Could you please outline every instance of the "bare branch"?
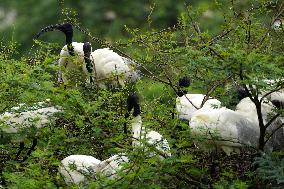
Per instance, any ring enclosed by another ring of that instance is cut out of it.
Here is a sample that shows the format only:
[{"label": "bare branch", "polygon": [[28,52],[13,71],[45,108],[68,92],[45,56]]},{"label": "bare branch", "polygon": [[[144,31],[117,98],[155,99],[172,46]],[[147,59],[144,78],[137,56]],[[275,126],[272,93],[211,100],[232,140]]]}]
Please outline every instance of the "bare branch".
[{"label": "bare branch", "polygon": [[264,142],[265,145],[276,132],[277,131],[282,128],[283,128],[284,124],[282,123],[281,125],[276,128],[276,129],[272,131],[273,132],[269,134],[267,138]]},{"label": "bare branch", "polygon": [[214,92],[216,88],[222,84],[227,82],[227,81],[233,77],[233,75],[229,75],[228,77],[223,80],[219,81],[208,90],[201,104],[200,108],[202,108],[204,104],[209,98],[210,95]]},{"label": "bare branch", "polygon": [[273,116],[271,120],[268,121],[270,122],[267,122],[264,126],[266,130],[269,126],[270,126],[272,122],[276,120],[280,115],[281,114],[277,114]]},{"label": "bare branch", "polygon": [[280,87],[279,87],[272,90],[263,95],[260,100],[262,102],[264,99],[265,98],[269,95],[273,93],[274,92],[276,92],[284,88],[284,86]]}]

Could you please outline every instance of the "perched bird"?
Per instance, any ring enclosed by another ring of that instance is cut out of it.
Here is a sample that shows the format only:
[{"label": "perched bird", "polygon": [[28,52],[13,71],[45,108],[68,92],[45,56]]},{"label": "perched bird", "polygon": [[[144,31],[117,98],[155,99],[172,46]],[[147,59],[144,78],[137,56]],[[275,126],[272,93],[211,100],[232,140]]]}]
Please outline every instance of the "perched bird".
[{"label": "perched bird", "polygon": [[59,171],[64,178],[65,182],[68,184],[79,184],[87,180],[86,179],[86,178],[90,178],[95,179],[97,171],[98,171],[99,165],[101,161],[91,156],[85,155],[70,155],[62,160],[61,162],[61,166],[59,167]]},{"label": "perched bird", "polygon": [[133,139],[132,145],[135,147],[136,146],[140,146],[142,145],[142,141],[145,140],[148,145],[155,147],[156,151],[163,157],[167,157],[171,156],[170,147],[167,140],[159,133],[155,131],[151,130],[149,130],[142,125],[142,121],[140,113],[140,108],[139,99],[137,95],[135,94],[130,94],[127,100],[127,105],[129,113],[133,108],[133,110],[131,124],[132,129]]},{"label": "perched bird", "polygon": [[125,154],[121,153],[112,156],[105,160],[101,161],[92,156],[86,155],[72,155],[68,156],[62,160],[59,168],[59,172],[63,177],[67,185],[68,184],[76,184],[78,185],[85,182],[89,179],[90,180],[95,180],[99,177],[106,177],[109,179],[113,179],[117,178],[117,174],[122,168],[124,164],[129,162],[128,158]]},{"label": "perched bird", "polygon": [[[267,99],[266,98],[262,101],[261,106],[261,114],[263,121],[264,125],[268,124],[266,130],[266,134],[267,136],[273,133],[273,134],[266,144],[266,150],[269,151],[279,149],[284,149],[284,127],[283,129],[284,118],[280,116],[280,115],[273,120],[274,121],[270,121],[272,120],[274,116],[277,116],[277,112],[275,112],[276,106],[271,102]],[[251,119],[255,124],[256,127],[259,131],[259,121],[255,104],[248,97],[243,99],[237,104],[236,108],[236,112],[240,113]]]},{"label": "perched bird", "polygon": [[[243,114],[251,119],[258,125],[259,121],[258,122],[258,117],[256,107],[249,97],[245,97],[247,98],[243,98],[237,105],[235,111]],[[274,106],[271,102],[266,99],[261,104],[261,110],[263,119],[265,125],[269,120],[269,115],[273,113]],[[260,96],[259,100],[261,98]]]},{"label": "perched bird", "polygon": [[[236,107],[235,111],[226,108],[212,109],[201,109],[195,112],[192,117],[189,123],[191,130],[194,135],[201,135],[207,137],[203,142],[212,144],[216,147],[223,150],[228,156],[232,151],[239,152],[242,147],[246,146],[250,146],[256,148],[258,147],[260,134],[259,118],[258,117],[256,107],[248,96],[240,101]],[[261,111],[264,125],[271,123],[267,128],[266,133],[270,133],[283,124],[282,118],[277,118],[273,121],[271,121],[272,117],[277,114],[274,111],[275,108],[271,102],[265,99],[261,104]],[[283,128],[279,129],[281,130],[277,130],[267,142],[264,151],[271,151],[274,149],[283,149],[284,145],[282,144],[284,135]]]},{"label": "perched bird", "polygon": [[[49,105],[50,101],[51,100],[47,99],[43,102],[40,102],[36,103],[31,106],[27,106],[27,105],[22,103],[17,106],[12,108],[8,111],[5,112],[0,115],[0,123],[2,132],[6,133],[7,134],[15,134],[24,129],[28,129],[31,127],[41,128],[50,123],[54,120],[56,112],[57,113],[62,112],[61,108],[59,107],[51,106]],[[32,146],[28,152],[28,155],[33,151],[37,143],[37,139],[36,136],[33,136],[33,142]],[[18,157],[23,149],[24,149],[24,139],[20,139],[20,147],[16,157]]]},{"label": "perched bird", "polygon": [[[91,179],[95,179],[98,177],[106,177],[110,179],[114,179],[118,178],[117,173],[122,170],[123,166],[129,163],[129,159],[126,153],[120,153],[113,155],[107,159],[102,161],[99,160],[94,157],[85,155],[71,155],[65,158],[61,162],[61,166],[59,167],[59,171],[62,175],[66,183],[69,184],[71,183],[78,184],[82,183],[86,181],[88,177]],[[133,118],[131,121],[132,130],[133,134],[133,142],[132,144],[134,148],[143,145],[141,140],[146,140],[148,147],[152,146],[157,150],[150,151],[151,156],[157,153],[163,157],[171,156],[169,144],[168,144],[167,140],[162,137],[162,135],[157,132],[153,131],[149,131],[142,126],[142,122],[140,114],[140,108],[138,96],[134,94],[130,94],[127,99],[128,112],[133,111]],[[148,148],[149,152],[152,148]]]},{"label": "perched bird", "polygon": [[[63,82],[64,84],[68,84],[68,81],[73,80],[74,80],[74,73],[78,72],[79,71],[83,72],[83,76],[86,78],[87,82],[92,82],[93,80],[93,65],[91,57],[92,48],[90,43],[86,42],[84,43],[72,42],[73,38],[73,28],[71,24],[69,23],[65,23],[61,24],[51,25],[44,28],[38,33],[37,32],[36,38],[40,37],[43,34],[49,31],[59,30],[65,34],[66,42],[65,46],[62,49],[60,53],[59,64],[60,69],[58,79],[59,82]],[[68,77],[66,76],[64,75],[68,75]]]},{"label": "perched bird", "polygon": [[[275,105],[278,108],[282,108],[284,104],[284,89],[279,89],[279,90],[272,92],[267,95],[265,94],[271,91],[267,90],[260,90],[260,92],[259,96],[263,96],[266,95],[266,99],[270,100],[274,106]],[[282,80],[275,80],[263,79],[265,80],[261,80],[260,82],[267,86],[270,86],[268,87],[273,88],[269,90],[275,89],[280,86],[276,86],[278,85],[281,84]],[[244,86],[239,85],[236,87],[237,91],[238,99],[241,100],[249,96],[246,91]],[[247,88],[250,93],[252,89],[256,89],[257,86],[255,85],[251,85],[251,87],[248,85],[246,85]]]}]

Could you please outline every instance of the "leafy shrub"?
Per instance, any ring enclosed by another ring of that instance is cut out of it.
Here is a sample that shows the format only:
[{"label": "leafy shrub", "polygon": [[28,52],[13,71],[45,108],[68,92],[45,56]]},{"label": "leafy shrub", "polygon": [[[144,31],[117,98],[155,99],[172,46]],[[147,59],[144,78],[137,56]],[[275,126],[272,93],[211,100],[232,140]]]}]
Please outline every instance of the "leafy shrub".
[{"label": "leafy shrub", "polygon": [[[198,20],[208,8],[205,4],[196,9],[190,6],[185,6],[184,11],[180,16],[176,25],[159,31],[151,28],[147,31],[143,31],[136,28],[125,27],[130,37],[127,42],[114,42],[112,48],[120,53],[124,50],[138,63],[143,77],[135,86],[141,98],[143,124],[147,127],[160,132],[169,141],[172,151],[172,157],[161,161],[158,156],[148,156],[144,148],[135,148],[131,146],[132,136],[123,133],[124,123],[130,124],[125,118],[126,108],[125,100],[130,91],[127,87],[115,92],[99,89],[83,82],[65,88],[56,82],[56,76],[58,71],[57,58],[57,45],[35,42],[39,50],[33,52],[32,57],[13,58],[17,44],[13,42],[5,46],[1,45],[0,58],[0,112],[4,112],[19,103],[24,103],[28,105],[50,98],[52,103],[61,106],[65,113],[54,122],[43,128],[37,130],[24,140],[29,147],[33,136],[39,140],[35,151],[24,161],[14,158],[19,145],[14,136],[8,136],[1,132],[0,169],[1,184],[11,188],[58,188],[62,187],[83,188],[157,188],[245,188],[253,187],[261,179],[265,181],[269,180],[272,185],[278,186],[283,184],[283,161],[279,159],[259,158],[256,162],[259,179],[253,171],[252,162],[253,154],[247,149],[239,155],[234,155],[227,157],[218,152],[209,153],[201,151],[195,147],[188,124],[178,120],[173,116],[175,112],[174,108],[176,93],[179,89],[177,82],[180,77],[186,75],[192,78],[192,85],[188,88],[189,92],[203,93],[215,97],[230,104],[231,91],[226,91],[228,86],[233,86],[234,82],[256,84],[260,80],[266,78],[277,78],[282,76],[283,61],[281,40],[275,40],[281,38],[276,31],[272,31],[266,26],[267,20],[261,16],[262,11],[271,16],[269,6],[273,1],[254,1],[247,10],[243,10],[243,1],[230,1],[231,5],[223,1],[214,5],[225,17],[219,29],[220,33],[215,36],[214,32],[207,31],[201,32],[198,24]],[[119,178],[114,180],[102,177],[96,180],[91,179],[79,186],[67,186],[58,172],[58,167],[62,159],[71,154],[82,154],[91,155],[102,160],[121,152],[126,152],[129,157],[130,161],[125,170],[119,172]],[[65,21],[70,21],[78,28],[77,18],[69,18],[68,10],[63,11],[67,11]],[[84,30],[79,30],[93,40],[97,39]],[[272,89],[259,83],[259,89]],[[82,79],[79,73],[73,81]],[[100,41],[105,46],[111,44],[105,41]],[[148,19],[151,26],[151,14]]]},{"label": "leafy shrub", "polygon": [[284,185],[284,160],[281,154],[267,155],[264,154],[263,156],[256,158],[255,162],[254,163],[257,167],[256,171],[259,176],[263,181],[267,182],[273,186],[283,187]]}]

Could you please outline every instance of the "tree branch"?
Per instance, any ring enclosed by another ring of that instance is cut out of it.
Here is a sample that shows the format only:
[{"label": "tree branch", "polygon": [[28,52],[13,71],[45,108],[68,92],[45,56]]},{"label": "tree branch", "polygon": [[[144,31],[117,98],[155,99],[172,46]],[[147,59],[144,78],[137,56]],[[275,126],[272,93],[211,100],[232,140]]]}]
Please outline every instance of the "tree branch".
[{"label": "tree branch", "polygon": [[269,134],[267,138],[264,142],[265,145],[276,132],[277,131],[282,128],[283,128],[284,124],[282,123],[281,125],[276,128],[276,129],[272,131],[273,132]]}]

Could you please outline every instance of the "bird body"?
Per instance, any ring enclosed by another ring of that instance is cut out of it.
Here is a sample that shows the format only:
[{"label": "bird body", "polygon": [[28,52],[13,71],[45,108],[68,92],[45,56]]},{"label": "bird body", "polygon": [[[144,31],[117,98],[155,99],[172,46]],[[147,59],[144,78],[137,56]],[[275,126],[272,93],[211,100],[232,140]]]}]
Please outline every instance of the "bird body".
[{"label": "bird body", "polygon": [[33,124],[36,128],[40,128],[47,124],[51,122],[54,117],[54,114],[63,111],[59,108],[54,106],[49,106],[47,107],[43,104],[47,104],[44,102],[39,102],[30,107],[29,106],[30,110],[24,110],[23,106],[27,106],[24,104],[19,104],[19,106],[11,108],[11,110],[4,113],[0,115],[0,121],[1,121],[3,125],[2,130],[6,133],[16,133],[22,128],[29,127]]},{"label": "bird body", "polygon": [[72,46],[74,50],[74,56],[70,56],[70,54],[66,45],[63,47],[60,53],[59,65],[60,71],[58,81],[67,84],[71,81],[74,80],[74,76],[77,72],[79,74],[78,77],[84,76],[80,79],[90,82],[89,78],[90,74],[93,78],[93,73],[89,73],[87,69],[84,57],[83,47],[85,43],[72,42]]},{"label": "bird body", "polygon": [[[178,118],[181,119],[190,120],[194,112],[198,110],[198,108],[200,108],[202,102],[205,97],[205,95],[201,94],[184,94],[183,96],[179,97],[176,98],[176,110],[178,114]],[[219,100],[211,98],[209,98],[204,104],[202,108],[210,109],[219,108],[221,107],[221,103]]]},{"label": "bird body", "polygon": [[[236,112],[242,113],[242,114],[251,119],[258,125],[259,124],[258,117],[255,104],[253,103],[249,97],[246,97],[239,102],[236,107]],[[274,108],[273,104],[269,101],[268,100],[264,100],[261,104],[261,110],[263,119],[265,125],[269,120],[269,114],[273,113],[273,108]]]},{"label": "bird body", "polygon": [[[221,148],[227,155],[234,151],[238,152],[243,146],[248,146],[257,147],[259,139],[260,134],[260,130],[258,117],[255,105],[248,96],[240,101],[236,107],[235,111],[226,108],[212,109],[201,109],[195,112],[192,117],[189,125],[195,135],[206,135],[210,139],[215,136],[215,132],[219,138],[215,138],[214,142],[218,148]],[[267,143],[265,149],[266,151],[270,151],[273,149],[283,149],[282,141],[283,142],[284,131],[282,127],[281,129],[277,130],[272,137]],[[273,115],[276,115],[273,113],[274,105],[269,101],[264,99],[261,105],[262,116],[264,125],[268,123]],[[267,133],[271,132],[277,128],[282,124],[282,118],[276,118],[270,125],[267,129]]]},{"label": "bird body", "polygon": [[91,53],[91,58],[93,59],[94,65],[94,70],[96,78],[100,88],[106,88],[106,84],[112,86],[120,86],[124,87],[127,82],[129,81],[133,81],[137,80],[138,76],[138,74],[131,68],[131,64],[129,59],[122,57],[110,49],[108,48],[104,48],[102,49],[98,49]]},{"label": "bird body", "polygon": [[95,77],[100,88],[111,88],[114,86],[120,86],[124,87],[126,83],[130,82],[134,82],[139,78],[138,73],[134,70],[135,64],[129,59],[121,56],[116,53],[108,48],[97,49],[93,52],[90,51],[91,47],[89,43],[87,45],[88,49],[87,51],[83,50],[86,43],[82,43],[72,42],[73,34],[73,29],[72,25],[68,23],[59,24],[48,26],[42,29],[36,36],[37,38],[44,33],[49,31],[58,30],[64,33],[66,38],[66,45],[62,49],[60,55],[59,63],[60,69],[58,80],[60,82],[67,83],[74,80],[76,71],[82,71],[78,78],[82,77],[83,81],[92,82],[92,78]]},{"label": "bird body", "polygon": [[128,157],[123,153],[118,154],[114,155],[109,158],[105,160],[100,162],[99,166],[98,173],[109,178],[109,179],[113,179],[117,178],[117,172],[121,170],[123,165],[126,163],[130,162],[129,161]]},{"label": "bird body", "polygon": [[101,161],[92,156],[86,155],[72,155],[68,156],[61,161],[61,166],[59,167],[59,171],[60,173],[63,177],[66,183],[67,184],[71,184],[73,183],[78,185],[79,184],[85,182],[88,178],[95,179],[100,176],[107,177],[110,179],[114,179],[117,178],[117,172],[120,171],[124,163],[128,163],[129,160],[125,154],[116,154],[105,160]]},{"label": "bird body", "polygon": [[[266,146],[266,150],[270,151],[276,149],[284,149],[284,128],[276,129],[280,126],[283,125],[284,121],[283,117],[277,117],[274,121],[270,123],[266,130],[266,134],[270,134],[272,132],[276,131],[267,143]],[[247,98],[242,99],[236,107],[236,112],[238,112],[248,117],[253,120],[257,129],[259,130],[259,125],[258,116],[256,110],[255,104],[247,97]],[[265,125],[272,119],[272,117],[276,115],[276,112],[274,112],[275,107],[269,100],[265,99],[262,103],[261,105],[261,109],[264,126]]]},{"label": "bird body", "polygon": [[132,119],[132,124],[131,122],[132,127],[133,139],[132,145],[135,146],[140,146],[142,145],[141,140],[146,140],[146,141],[149,145],[153,145],[156,149],[156,150],[169,157],[171,154],[169,144],[167,140],[159,133],[155,131],[151,130],[147,130],[142,124],[141,116],[139,115]]},{"label": "bird body", "polygon": [[65,182],[69,184],[73,183],[78,184],[83,182],[86,181],[86,176],[88,177],[95,178],[96,173],[99,168],[99,163],[100,165],[101,161],[91,156],[83,155],[70,155],[62,160],[61,163],[62,164],[59,168],[59,171],[64,178]]},{"label": "bird body", "polygon": [[242,114],[229,109],[223,107],[218,109],[201,109],[195,112],[190,121],[189,124],[193,135],[201,135],[207,137],[206,142],[209,141],[210,144],[215,144],[215,147],[222,149],[228,156],[232,151],[238,152],[243,145],[256,146],[258,141],[259,134],[259,130],[258,126],[254,121]]},{"label": "bird body", "polygon": [[[38,129],[43,127],[51,122],[55,117],[56,113],[62,112],[61,107],[49,106],[48,102],[51,101],[47,98],[45,102],[39,102],[30,107],[26,107],[27,105],[23,103],[17,106],[12,108],[8,111],[0,115],[0,131],[9,134],[16,134],[23,129],[27,128],[27,129],[33,126]],[[24,148],[24,139],[26,138],[26,134],[23,137],[22,132],[20,137],[14,137],[20,142],[20,146],[18,152],[16,156],[18,158]],[[36,136],[32,136],[33,140],[32,145],[27,153],[27,155],[24,160],[28,157],[35,148],[37,144]]]},{"label": "bird body", "polygon": [[[146,140],[144,141],[149,145],[150,145],[154,146],[159,153],[163,154],[163,157],[167,157],[171,156],[170,147],[168,141],[159,133],[155,131],[151,130],[149,130],[143,126],[141,117],[140,112],[140,106],[138,96],[135,94],[130,94],[127,100],[128,111],[130,112],[133,108],[134,109],[133,113],[133,117],[131,121],[132,135],[133,139],[132,144],[135,147],[139,146],[143,146],[142,140]],[[152,155],[156,153],[150,152],[151,156]]]},{"label": "bird body", "polygon": [[[265,94],[265,98],[273,103],[273,105],[274,105],[279,108],[280,107],[284,105],[284,89],[279,88],[280,85],[279,84],[283,83],[283,79],[274,80],[272,79],[264,79],[259,81],[261,84],[269,88],[269,90],[265,89],[261,89],[260,92],[259,96],[264,96]],[[239,100],[241,100],[244,98],[248,97],[247,91],[245,90],[244,86],[239,85],[236,89],[237,89],[237,92]],[[252,93],[251,89],[252,90],[256,90],[259,86],[255,85],[251,85],[251,86],[247,84],[246,86],[249,92]],[[280,89],[278,90],[273,92],[271,90],[277,89],[278,88]],[[272,92],[270,93],[269,93],[270,91]],[[268,93],[270,94],[267,94]]]},{"label": "bird body", "polygon": [[278,101],[279,101],[282,106],[284,103],[284,91],[282,88],[282,90],[271,93],[267,98],[269,98],[271,102]]}]

